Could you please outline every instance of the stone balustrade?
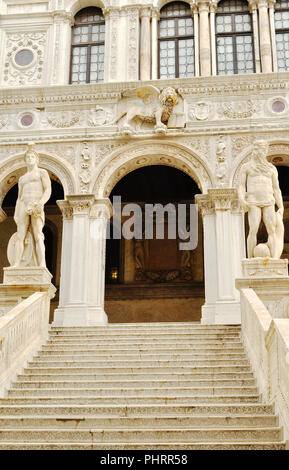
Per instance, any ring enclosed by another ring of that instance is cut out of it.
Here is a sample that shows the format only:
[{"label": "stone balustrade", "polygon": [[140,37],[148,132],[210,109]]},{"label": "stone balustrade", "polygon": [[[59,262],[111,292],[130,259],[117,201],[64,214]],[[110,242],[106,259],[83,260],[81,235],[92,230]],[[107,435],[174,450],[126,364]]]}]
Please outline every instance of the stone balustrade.
[{"label": "stone balustrade", "polygon": [[242,330],[243,341],[259,387],[265,402],[275,403],[277,413],[279,413],[281,424],[284,426],[285,440],[288,439],[289,433],[289,323],[289,318],[273,319],[265,306],[252,288],[240,288],[241,300]]},{"label": "stone balustrade", "polygon": [[51,296],[49,292],[36,292],[17,305],[11,310],[0,318],[0,397],[4,396],[7,389],[28,360],[29,360],[42,344],[48,332],[48,327],[50,300]]}]

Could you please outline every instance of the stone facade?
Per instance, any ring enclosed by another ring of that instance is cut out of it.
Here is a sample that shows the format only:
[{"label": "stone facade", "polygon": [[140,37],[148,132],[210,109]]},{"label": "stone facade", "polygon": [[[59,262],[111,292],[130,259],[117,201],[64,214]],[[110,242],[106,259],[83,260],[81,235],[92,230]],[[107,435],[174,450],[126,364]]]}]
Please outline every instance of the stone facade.
[{"label": "stone facade", "polygon": [[[46,169],[52,178],[61,183],[66,199],[59,204],[63,218],[63,224],[59,213],[47,214],[47,219],[56,225],[58,237],[55,283],[59,289],[59,307],[55,317],[58,324],[82,323],[89,324],[105,323],[107,319],[104,309],[104,287],[105,245],[91,237],[93,229],[103,233],[111,215],[110,192],[118,181],[131,171],[149,165],[168,165],[183,171],[197,183],[201,194],[197,198],[203,220],[205,302],[202,308],[202,322],[207,323],[240,323],[239,293],[234,284],[235,278],[241,276],[241,261],[245,256],[244,214],[238,204],[237,189],[241,166],[249,160],[254,140],[265,139],[269,144],[269,159],[272,163],[285,166],[289,165],[289,72],[277,72],[276,49],[272,26],[273,2],[249,2],[253,18],[256,65],[256,74],[217,76],[214,35],[216,3],[202,0],[189,2],[199,39],[195,43],[195,77],[157,80],[157,26],[160,8],[167,2],[150,0],[139,2],[126,0],[85,2],[62,0],[18,2],[0,0],[0,41],[3,46],[0,52],[0,194],[1,202],[24,172],[23,158],[28,142],[33,141],[40,156],[40,167]],[[92,5],[101,7],[105,18],[105,46],[104,83],[69,85],[71,34],[74,16],[80,9]],[[116,121],[121,110],[128,110],[137,103],[132,96],[133,90],[152,86],[161,92],[169,86],[177,93],[178,101],[161,131],[154,122],[132,123],[129,134]],[[124,300],[121,293],[117,299],[111,294],[106,303],[108,317],[119,320],[126,307],[136,308],[128,293]],[[5,254],[9,232],[13,233],[13,222],[10,213],[7,218],[1,211],[1,266],[7,266]],[[24,49],[31,51],[32,62],[24,67],[17,65],[15,55]],[[203,292],[199,289],[184,307],[188,314],[193,307],[200,308]],[[285,227],[289,216],[285,203]],[[145,308],[149,308],[148,301],[143,300]],[[82,267],[77,271],[72,268],[76,265]],[[175,306],[181,301],[175,296]]]}]

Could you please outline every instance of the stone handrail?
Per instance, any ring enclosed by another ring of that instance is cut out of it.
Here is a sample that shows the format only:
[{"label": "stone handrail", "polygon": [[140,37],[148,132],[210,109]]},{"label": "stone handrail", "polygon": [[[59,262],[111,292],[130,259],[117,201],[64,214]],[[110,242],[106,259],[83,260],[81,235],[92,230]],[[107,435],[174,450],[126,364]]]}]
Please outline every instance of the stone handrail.
[{"label": "stone handrail", "polygon": [[241,299],[242,331],[243,341],[253,369],[258,385],[263,397],[264,402],[274,403],[281,422],[284,428],[285,437],[288,441],[289,435],[289,319],[273,319],[263,303],[252,288],[243,288],[240,289]]},{"label": "stone handrail", "polygon": [[0,397],[5,396],[6,391],[18,373],[22,370],[26,363],[33,355],[41,345],[45,339],[48,332],[49,322],[49,318],[50,296],[48,292],[36,292],[16,306],[6,314],[0,318]]}]

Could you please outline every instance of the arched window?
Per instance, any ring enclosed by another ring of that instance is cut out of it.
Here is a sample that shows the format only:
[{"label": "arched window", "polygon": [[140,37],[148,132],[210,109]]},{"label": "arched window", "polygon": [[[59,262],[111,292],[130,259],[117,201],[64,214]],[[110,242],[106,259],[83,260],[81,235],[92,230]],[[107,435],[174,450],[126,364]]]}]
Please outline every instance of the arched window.
[{"label": "arched window", "polygon": [[218,75],[244,74],[255,72],[255,66],[253,42],[253,37],[252,20],[247,1],[239,0],[223,0],[218,5],[218,10],[216,16],[216,43],[217,65],[217,71]]},{"label": "arched window", "polygon": [[193,21],[189,5],[183,2],[172,2],[163,7],[160,12],[159,31],[159,78],[163,79],[167,78],[190,77],[194,76],[194,36]]},{"label": "arched window", "polygon": [[74,84],[95,83],[102,82],[104,78],[104,46],[105,24],[104,18],[101,9],[94,7],[88,7],[78,12],[75,17],[75,23],[72,29],[71,73],[70,83]]},{"label": "arched window", "polygon": [[289,71],[289,0],[277,0],[275,7],[275,25],[276,43],[277,53],[278,71]]}]

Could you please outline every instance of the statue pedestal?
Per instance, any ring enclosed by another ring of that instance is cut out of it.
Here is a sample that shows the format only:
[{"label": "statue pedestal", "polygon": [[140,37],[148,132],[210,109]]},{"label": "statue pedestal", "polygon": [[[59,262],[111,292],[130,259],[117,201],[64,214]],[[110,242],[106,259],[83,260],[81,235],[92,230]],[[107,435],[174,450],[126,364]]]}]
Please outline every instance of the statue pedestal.
[{"label": "statue pedestal", "polygon": [[29,286],[32,285],[36,285],[51,284],[52,276],[46,267],[7,267],[3,269],[4,273],[3,284],[6,285],[25,285]]},{"label": "statue pedestal", "polygon": [[289,287],[288,264],[288,259],[259,258],[243,259],[242,262],[242,271],[243,277],[236,279],[236,288],[240,290],[244,288],[252,288],[263,302],[271,314],[273,318],[289,318]]}]

